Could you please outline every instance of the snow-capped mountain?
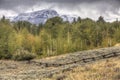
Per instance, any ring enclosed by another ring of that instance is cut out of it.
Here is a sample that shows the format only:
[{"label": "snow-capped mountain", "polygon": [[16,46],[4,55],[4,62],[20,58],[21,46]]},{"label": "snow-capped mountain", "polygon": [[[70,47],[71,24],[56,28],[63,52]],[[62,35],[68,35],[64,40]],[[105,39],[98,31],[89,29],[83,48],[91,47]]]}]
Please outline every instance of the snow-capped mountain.
[{"label": "snow-capped mountain", "polygon": [[37,25],[41,23],[43,23],[43,24],[50,18],[52,18],[58,16],[62,18],[64,20],[62,21],[67,21],[72,22],[73,21],[75,17],[73,17],[66,15],[62,15],[58,14],[55,10],[50,10],[46,9],[44,10],[36,11],[28,13],[22,13],[17,16],[13,18],[10,18],[10,20],[14,22],[19,21],[27,21],[33,24],[37,24]]}]

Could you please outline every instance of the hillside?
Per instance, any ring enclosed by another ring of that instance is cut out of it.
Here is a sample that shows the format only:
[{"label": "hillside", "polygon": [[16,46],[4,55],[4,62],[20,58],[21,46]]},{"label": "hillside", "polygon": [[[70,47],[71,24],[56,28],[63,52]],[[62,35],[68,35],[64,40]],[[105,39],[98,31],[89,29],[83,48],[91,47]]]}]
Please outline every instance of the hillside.
[{"label": "hillside", "polygon": [[80,66],[76,68],[73,69],[73,70],[66,72],[55,75],[54,75],[52,79],[46,79],[49,80],[54,80],[58,79],[59,80],[60,78],[62,79],[63,77],[63,80],[120,80],[120,62],[119,64],[120,60],[120,57],[113,57],[115,58],[111,58],[103,60],[98,61],[94,63],[83,65],[85,66]]},{"label": "hillside", "polygon": [[[37,80],[41,79],[46,80],[52,79],[53,80],[62,80],[63,78],[66,80],[75,80],[73,79],[82,80],[104,80],[102,79],[111,80],[119,80],[119,73],[120,63],[119,65],[120,57],[119,59],[120,51],[120,47],[112,47],[108,48],[104,48],[92,50],[77,52],[73,54],[73,53],[68,54],[59,56],[46,58],[37,60],[33,60],[29,62],[25,61],[18,61],[20,62],[14,61],[9,61],[1,60],[0,63],[0,79],[5,80],[9,79],[12,80],[20,80],[18,79],[27,80]],[[107,77],[108,75],[109,77],[109,78]],[[111,73],[108,73],[109,72]],[[90,73],[92,74],[89,74]],[[109,74],[106,74],[107,73]]]}]

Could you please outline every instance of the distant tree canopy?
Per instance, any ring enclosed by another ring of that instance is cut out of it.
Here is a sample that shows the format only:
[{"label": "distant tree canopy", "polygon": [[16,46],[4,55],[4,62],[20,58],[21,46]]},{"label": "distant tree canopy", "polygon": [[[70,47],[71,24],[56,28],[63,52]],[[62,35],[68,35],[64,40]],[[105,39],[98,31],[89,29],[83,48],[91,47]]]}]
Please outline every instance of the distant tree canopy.
[{"label": "distant tree canopy", "polygon": [[1,20],[1,21],[5,21],[5,16],[3,16]]},{"label": "distant tree canopy", "polygon": [[[56,17],[48,19],[45,24],[43,24],[35,25],[25,21],[20,21],[12,23],[3,16],[3,17],[0,21],[0,59],[16,59],[16,57],[21,59],[24,58],[24,59],[33,58],[33,55],[37,55],[37,57],[41,57],[57,55],[67,53],[84,50],[98,48],[104,47],[108,47],[112,46],[117,43],[120,43],[120,23],[119,21],[111,22],[105,22],[104,18],[101,15],[96,22],[89,18],[83,19],[82,20],[79,16],[76,20],[74,19],[73,23],[65,22],[59,17]],[[29,56],[23,54],[21,53],[25,53],[29,55]]]},{"label": "distant tree canopy", "polygon": [[58,24],[62,24],[63,21],[62,18],[58,17],[56,17],[48,19],[45,25],[47,26],[51,26],[49,25],[53,26]]},{"label": "distant tree canopy", "polygon": [[104,17],[101,16],[99,17],[97,22],[105,22]]},{"label": "distant tree canopy", "polygon": [[81,22],[82,18],[81,20],[81,17],[78,17],[77,20],[79,22]]}]

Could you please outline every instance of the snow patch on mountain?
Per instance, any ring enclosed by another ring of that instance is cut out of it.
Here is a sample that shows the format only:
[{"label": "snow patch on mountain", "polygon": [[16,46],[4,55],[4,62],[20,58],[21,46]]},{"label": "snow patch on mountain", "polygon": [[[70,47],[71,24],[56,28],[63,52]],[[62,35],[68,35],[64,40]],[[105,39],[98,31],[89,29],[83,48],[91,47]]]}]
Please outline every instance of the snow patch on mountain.
[{"label": "snow patch on mountain", "polygon": [[54,10],[43,9],[45,10],[41,10],[28,13],[22,13],[15,17],[10,17],[10,19],[9,17],[10,21],[14,22],[21,21],[27,21],[33,24],[36,24],[37,25],[41,23],[43,24],[50,18],[52,18],[58,16],[62,18],[64,22],[65,21],[73,22],[74,18],[77,18],[75,17],[74,17],[66,15],[62,15],[58,14],[58,12]]}]

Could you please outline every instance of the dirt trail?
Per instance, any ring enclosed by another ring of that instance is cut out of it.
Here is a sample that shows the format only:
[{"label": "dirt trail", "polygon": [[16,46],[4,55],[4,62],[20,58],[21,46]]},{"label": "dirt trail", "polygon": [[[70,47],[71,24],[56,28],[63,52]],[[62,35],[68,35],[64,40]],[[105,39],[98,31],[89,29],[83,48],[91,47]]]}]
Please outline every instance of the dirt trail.
[{"label": "dirt trail", "polygon": [[84,51],[73,53],[67,54],[60,56],[58,56],[50,58],[43,59],[37,60],[32,60],[30,63],[26,62],[7,61],[3,60],[0,61],[0,80],[39,80],[43,78],[50,77],[55,74],[58,73],[62,72],[69,71],[73,68],[76,67],[89,63],[97,61],[103,59],[114,57],[116,57],[120,55],[120,47],[112,47],[108,48],[104,48],[92,50]]}]

